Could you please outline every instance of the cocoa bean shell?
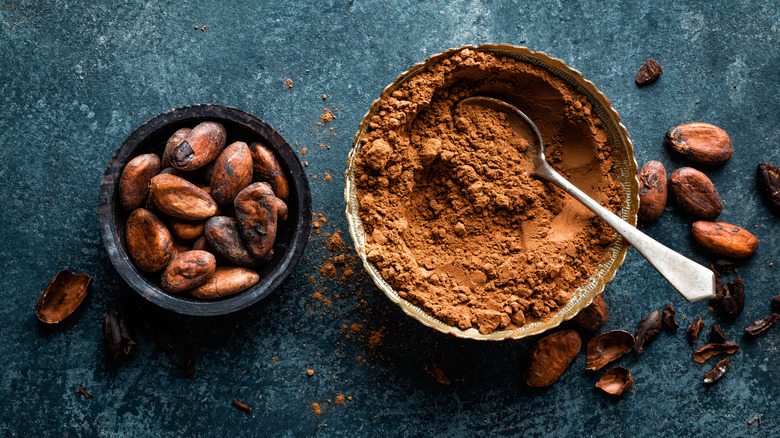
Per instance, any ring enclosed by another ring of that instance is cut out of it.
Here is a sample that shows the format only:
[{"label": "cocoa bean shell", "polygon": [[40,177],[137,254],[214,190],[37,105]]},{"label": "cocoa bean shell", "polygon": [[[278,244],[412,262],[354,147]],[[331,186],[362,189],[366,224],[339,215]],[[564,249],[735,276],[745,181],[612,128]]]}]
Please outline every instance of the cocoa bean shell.
[{"label": "cocoa bean shell", "polygon": [[641,222],[648,224],[657,220],[664,210],[667,200],[667,182],[666,171],[662,163],[655,161],[648,161],[640,170],[637,175],[639,186],[640,205],[638,211],[638,217]]},{"label": "cocoa bean shell", "polygon": [[103,338],[105,351],[108,358],[113,360],[117,359],[121,356],[129,356],[133,354],[137,345],[134,331],[125,318],[117,312],[110,312],[104,320],[103,329]]},{"label": "cocoa bean shell", "polygon": [[161,280],[161,285],[164,290],[170,293],[176,293],[191,289],[206,282],[216,269],[216,260],[210,252],[193,250],[185,252],[174,258],[162,273]]},{"label": "cocoa bean shell", "polygon": [[728,134],[717,126],[705,123],[690,123],[673,127],[666,134],[666,140],[673,150],[684,157],[697,162],[710,165],[721,165],[728,161],[732,153],[732,143]]},{"label": "cocoa bean shell", "polygon": [[662,326],[670,331],[675,331],[679,328],[679,324],[676,318],[676,310],[673,305],[669,304],[664,306],[662,313]]},{"label": "cocoa bean shell", "polygon": [[548,386],[555,382],[562,374],[580,351],[581,347],[581,338],[575,330],[566,330],[551,334],[542,338],[531,353],[529,362],[524,371],[524,376],[526,384],[531,387],[543,387]]},{"label": "cocoa bean shell", "polygon": [[611,395],[621,395],[630,389],[633,385],[634,381],[632,376],[628,369],[622,366],[618,366],[607,371],[601,379],[596,383],[596,387]]},{"label": "cocoa bean shell", "polygon": [[219,266],[214,272],[207,281],[200,285],[190,291],[191,295],[196,298],[210,300],[238,294],[248,289],[256,284],[259,280],[259,275],[254,271],[243,267],[223,266]]},{"label": "cocoa bean shell", "polygon": [[675,203],[678,207],[687,213],[695,217],[706,220],[715,220],[720,214],[723,207],[721,198],[711,180],[703,173],[695,169],[688,167],[684,167],[676,170],[672,173],[669,184]]},{"label": "cocoa bean shell", "polygon": [[728,357],[721,361],[710,371],[705,375],[704,384],[711,384],[717,381],[724,376],[727,371],[730,367],[730,361]]},{"label": "cocoa bean shell", "polygon": [[182,141],[183,141],[190,132],[192,128],[184,127],[186,128],[181,128],[174,132],[174,133],[167,141],[164,150],[162,158],[162,167],[165,168],[172,166],[171,161],[171,155],[176,146]]},{"label": "cocoa bean shell", "polygon": [[572,318],[572,321],[584,329],[590,331],[597,331],[607,323],[609,314],[607,307],[601,295],[597,295],[593,300],[592,303],[580,311],[576,316]]},{"label": "cocoa bean shell", "polygon": [[757,185],[760,193],[776,213],[780,214],[780,168],[770,163],[764,162],[758,164],[757,169]]},{"label": "cocoa bean shell", "polygon": [[233,218],[222,216],[216,216],[207,221],[204,228],[204,234],[209,245],[217,252],[233,263],[246,267],[253,267],[259,265],[260,261],[252,256],[246,247],[240,235],[238,228],[237,221]]},{"label": "cocoa bean shell", "polygon": [[738,258],[743,258],[751,255],[759,248],[759,242],[757,238],[744,229],[734,225],[722,222],[696,221],[692,227],[692,232],[694,240],[706,248],[716,253],[727,257]]},{"label": "cocoa bean shell", "polygon": [[249,145],[253,162],[254,177],[256,181],[265,181],[270,184],[276,196],[285,201],[289,195],[289,186],[283,170],[272,150],[260,143],[255,142]]},{"label": "cocoa bean shell", "polygon": [[586,370],[596,370],[600,369],[609,363],[616,360],[632,349],[635,343],[635,338],[631,333],[621,330],[614,330],[596,336],[588,342],[586,360]]},{"label": "cocoa bean shell", "polygon": [[702,347],[693,353],[693,359],[698,363],[703,363],[711,357],[720,354],[733,354],[741,349],[739,346],[735,344],[727,342],[715,344],[714,343],[708,344]]},{"label": "cocoa bean shell", "polygon": [[191,220],[204,220],[217,214],[218,208],[211,196],[199,187],[180,177],[173,175],[158,175],[151,179],[150,188],[150,197],[156,206],[164,213],[180,219]]},{"label": "cocoa bean shell", "polygon": [[226,148],[219,156],[215,162],[214,169],[210,178],[211,196],[219,204],[228,204],[232,202],[237,194],[252,182],[253,168],[253,160],[248,146],[243,142],[234,142]]},{"label": "cocoa bean shell", "polygon": [[252,184],[244,189],[235,197],[234,204],[238,226],[247,249],[253,257],[264,260],[269,260],[272,255],[272,248],[275,240],[277,228],[277,209],[274,201],[275,197],[274,192],[268,184],[261,182]]},{"label": "cocoa bean shell", "polygon": [[119,183],[119,202],[121,207],[126,210],[132,210],[144,205],[149,193],[149,184],[152,178],[160,172],[160,158],[154,154],[144,154],[136,157],[129,161],[123,170]]},{"label": "cocoa bean shell", "polygon": [[74,274],[70,271],[66,269],[58,272],[52,280],[48,284],[36,305],[36,315],[39,320],[48,324],[53,324],[58,323],[74,312],[86,296],[92,277],[86,274]]},{"label": "cocoa bean shell", "polygon": [[217,122],[208,121],[199,124],[192,129],[184,138],[181,142],[174,147],[171,153],[171,164],[179,170],[190,171],[198,169],[216,159],[225,146],[226,138],[226,132],[224,126]]},{"label": "cocoa bean shell", "polygon": [[700,316],[695,320],[691,321],[686,331],[686,335],[689,345],[695,345],[698,339],[700,333],[704,326],[704,324]]},{"label": "cocoa bean shell", "polygon": [[780,314],[773,313],[765,317],[756,321],[750,326],[745,329],[746,333],[752,336],[756,336],[764,332],[773,326],[780,318]]},{"label": "cocoa bean shell", "polygon": [[174,250],[174,244],[172,236],[162,221],[155,215],[147,210],[139,208],[133,211],[128,218],[125,225],[126,231],[126,244],[128,253],[135,266],[146,272],[157,272],[163,270],[171,260]]},{"label": "cocoa bean shell", "polygon": [[641,320],[637,327],[634,348],[635,352],[641,354],[646,344],[650,344],[660,332],[662,327],[661,316],[661,312],[656,309]]}]

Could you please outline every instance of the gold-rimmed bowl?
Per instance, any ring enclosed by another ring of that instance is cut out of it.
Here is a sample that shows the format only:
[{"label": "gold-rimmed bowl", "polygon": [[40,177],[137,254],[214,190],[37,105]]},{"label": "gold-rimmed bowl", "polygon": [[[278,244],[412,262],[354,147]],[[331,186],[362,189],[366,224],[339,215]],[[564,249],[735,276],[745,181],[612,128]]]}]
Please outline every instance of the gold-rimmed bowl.
[{"label": "gold-rimmed bowl", "polygon": [[540,67],[564,81],[581,94],[586,96],[592,107],[592,111],[601,119],[609,141],[613,146],[614,165],[611,176],[624,187],[624,196],[621,208],[617,214],[632,225],[636,225],[639,202],[638,185],[636,178],[637,168],[633,147],[625,127],[620,122],[620,118],[607,97],[578,71],[568,66],[561,60],[525,47],[501,44],[488,44],[477,46],[464,46],[450,49],[432,56],[403,73],[384,90],[378,100],[374,101],[360,125],[349,154],[345,182],[346,215],[354,246],[366,270],[380,290],[407,314],[424,324],[441,332],[468,339],[488,340],[518,339],[544,332],[573,317],[603,291],[606,284],[614,278],[618,268],[624,260],[629,244],[619,236],[607,250],[608,259],[598,265],[595,273],[573,292],[571,299],[544,320],[529,322],[519,328],[483,334],[474,328],[463,330],[445,323],[427,313],[419,307],[400,297],[397,291],[385,281],[376,267],[366,257],[366,237],[360,217],[355,176],[356,159],[372,117],[377,114],[380,101],[388,97],[403,84],[435,63],[465,49],[490,52],[501,56],[505,56]]}]

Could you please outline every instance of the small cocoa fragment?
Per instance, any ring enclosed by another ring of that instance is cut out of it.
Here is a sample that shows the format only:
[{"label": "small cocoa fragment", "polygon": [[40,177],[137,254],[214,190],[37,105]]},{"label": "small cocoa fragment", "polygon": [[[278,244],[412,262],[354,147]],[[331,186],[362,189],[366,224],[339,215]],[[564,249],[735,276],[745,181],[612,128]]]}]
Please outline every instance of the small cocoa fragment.
[{"label": "small cocoa fragment", "polygon": [[145,204],[149,191],[149,184],[152,178],[160,172],[160,158],[154,154],[144,154],[136,157],[129,161],[125,167],[120,178],[119,185],[119,202],[121,207],[126,210],[132,210]]},{"label": "small cocoa fragment", "polygon": [[187,251],[174,258],[168,266],[164,270],[161,277],[161,285],[164,290],[170,293],[176,293],[193,288],[202,284],[208,280],[216,268],[216,261],[214,257],[211,253],[204,251]]},{"label": "small cocoa fragment", "polygon": [[630,389],[633,385],[634,381],[632,376],[628,369],[622,366],[618,366],[607,371],[601,379],[596,383],[596,387],[611,395],[621,395]]},{"label": "small cocoa fragment", "polygon": [[662,325],[661,320],[661,312],[656,309],[641,320],[637,327],[636,336],[636,340],[634,346],[634,351],[639,354],[643,353],[644,346],[649,343],[660,333]]},{"label": "small cocoa fragment", "polygon": [[231,203],[237,194],[252,182],[253,168],[253,163],[250,151],[246,143],[238,141],[231,144],[221,153],[215,162],[212,174],[209,180],[211,189],[210,194],[215,201],[219,204],[227,204]]},{"label": "small cocoa fragment", "polygon": [[780,294],[772,298],[771,306],[773,313],[777,313],[780,314]]},{"label": "small cocoa fragment", "polygon": [[692,232],[694,240],[706,248],[714,252],[723,256],[735,258],[743,258],[751,255],[759,248],[759,242],[757,238],[744,229],[727,223],[719,222],[698,221],[693,223]]},{"label": "small cocoa fragment", "polygon": [[662,314],[662,324],[664,328],[671,331],[675,331],[679,328],[679,324],[676,318],[676,311],[673,305],[668,304],[664,306]]},{"label": "small cocoa fragment", "polygon": [[173,149],[170,155],[171,163],[174,167],[180,170],[189,171],[198,169],[217,158],[225,146],[226,136],[226,132],[224,126],[217,122],[207,121],[199,124],[192,129]]},{"label": "small cocoa fragment", "polygon": [[196,371],[194,365],[194,360],[189,357],[185,357],[177,364],[177,368],[181,371],[180,377],[187,378],[196,378]]},{"label": "small cocoa fragment", "polygon": [[259,280],[259,275],[254,271],[246,268],[231,266],[219,266],[214,272],[203,284],[194,288],[190,293],[195,298],[211,300],[237,294],[246,290],[255,285]]},{"label": "small cocoa fragment", "polygon": [[739,272],[739,267],[735,262],[728,260],[722,259],[711,263],[711,268],[718,276],[728,275],[735,272]]},{"label": "small cocoa fragment", "polygon": [[251,413],[252,409],[251,407],[239,401],[234,397],[232,404],[239,409],[247,413]]},{"label": "small cocoa fragment", "polygon": [[272,150],[260,143],[252,143],[249,147],[251,154],[253,163],[254,179],[257,181],[265,181],[269,183],[276,196],[285,201],[289,195],[289,186],[283,170]]},{"label": "small cocoa fragment", "polygon": [[584,329],[590,331],[597,331],[607,323],[608,319],[608,311],[605,303],[601,295],[598,295],[594,298],[592,303],[580,311],[573,319],[571,320]]},{"label": "small cocoa fragment", "polygon": [[[718,313],[721,318],[727,319],[736,317],[741,311],[736,299],[736,297],[732,296],[728,287],[724,285],[718,276],[715,277],[716,285],[716,297],[710,300],[710,304]],[[742,289],[742,304],[744,307],[744,292]]]},{"label": "small cocoa fragment", "polygon": [[719,127],[705,123],[690,123],[673,127],[666,134],[666,140],[673,150],[682,156],[697,162],[710,165],[722,165],[732,156],[732,143],[728,134]]},{"label": "small cocoa fragment", "polygon": [[713,343],[707,344],[693,353],[693,360],[699,363],[703,363],[711,357],[720,354],[732,354],[740,350],[739,346],[735,344],[727,342],[721,343]]},{"label": "small cocoa fragment", "polygon": [[63,320],[68,316],[73,313],[83,300],[87,293],[92,277],[86,274],[74,274],[67,269],[59,271],[52,280],[48,284],[36,305],[36,314],[39,320],[48,324],[54,324]]},{"label": "small cocoa fragment", "polygon": [[635,343],[635,338],[631,333],[621,330],[615,330],[604,333],[598,335],[589,341],[587,346],[586,367],[587,370],[596,370],[600,369],[609,363],[619,358],[632,349]]},{"label": "small cocoa fragment", "polygon": [[774,165],[766,162],[761,162],[757,167],[757,184],[759,191],[766,201],[768,202],[775,212],[780,214],[780,167]]},{"label": "small cocoa fragment", "polygon": [[721,199],[711,180],[703,173],[695,169],[688,167],[684,167],[676,170],[672,173],[670,180],[669,187],[676,205],[685,212],[695,217],[706,220],[714,220],[719,216],[723,208]]},{"label": "small cocoa fragment", "polygon": [[155,272],[163,270],[171,260],[174,250],[174,243],[171,234],[160,219],[155,215],[147,210],[140,208],[133,211],[129,216],[126,222],[126,244],[128,253],[135,266],[146,272]]},{"label": "small cocoa fragment", "polygon": [[253,257],[263,260],[269,260],[273,254],[272,249],[276,237],[277,225],[277,211],[274,192],[268,184],[261,182],[251,184],[236,195],[234,203],[238,227],[248,250]]},{"label": "small cocoa fragment", "polygon": [[450,385],[451,382],[444,373],[435,363],[431,362],[427,362],[425,365],[425,371],[433,377],[436,381],[445,385]]},{"label": "small cocoa fragment", "polygon": [[657,61],[653,59],[649,59],[643,64],[635,78],[635,82],[640,86],[645,85],[657,79],[663,72],[663,68]]},{"label": "small cocoa fragment", "polygon": [[700,316],[695,320],[691,321],[686,331],[687,340],[690,345],[695,345],[698,339],[700,333],[704,326],[704,324]]},{"label": "small cocoa fragment", "polygon": [[655,161],[649,161],[642,167],[638,173],[640,205],[638,211],[638,218],[642,223],[649,224],[657,220],[664,210],[667,200],[667,180],[666,171],[662,163]]},{"label": "small cocoa fragment", "polygon": [[730,367],[729,357],[722,360],[710,371],[705,375],[704,382],[706,384],[711,384],[723,377],[723,376]]},{"label": "small cocoa fragment", "polygon": [[551,385],[559,378],[581,349],[581,338],[575,330],[565,330],[548,335],[542,338],[531,353],[530,361],[524,371],[524,376],[526,384],[531,387],[543,387]]},{"label": "small cocoa fragment", "polygon": [[204,234],[209,245],[218,253],[237,265],[248,267],[253,267],[258,265],[260,261],[254,258],[249,252],[239,234],[238,228],[236,220],[230,217],[220,216],[215,216],[207,221],[204,228]]},{"label": "small cocoa fragment", "polygon": [[709,343],[722,343],[727,340],[727,336],[723,330],[716,324],[712,326],[708,339]]},{"label": "small cocoa fragment", "polygon": [[745,295],[743,281],[741,276],[732,281],[726,284],[726,288],[729,294],[735,301],[736,313],[739,314],[743,311],[744,307]]},{"label": "small cocoa fragment", "polygon": [[774,325],[780,318],[780,314],[773,313],[761,319],[756,321],[750,326],[745,329],[746,333],[751,336],[756,336],[766,331]]},{"label": "small cocoa fragment", "polygon": [[194,184],[178,176],[165,174],[153,177],[150,184],[150,197],[156,206],[164,213],[177,218],[187,220],[205,220],[217,214],[218,210],[217,205],[210,195]]},{"label": "small cocoa fragment", "polygon": [[133,354],[137,345],[136,337],[132,328],[124,318],[119,313],[114,311],[109,313],[104,320],[103,331],[103,338],[106,355],[111,359],[117,359],[121,356],[129,356]]},{"label": "small cocoa fragment", "polygon": [[174,133],[167,141],[165,146],[161,164],[163,168],[172,168],[171,160],[171,156],[175,148],[190,133],[191,128],[185,127],[186,128],[181,128],[174,132]]}]

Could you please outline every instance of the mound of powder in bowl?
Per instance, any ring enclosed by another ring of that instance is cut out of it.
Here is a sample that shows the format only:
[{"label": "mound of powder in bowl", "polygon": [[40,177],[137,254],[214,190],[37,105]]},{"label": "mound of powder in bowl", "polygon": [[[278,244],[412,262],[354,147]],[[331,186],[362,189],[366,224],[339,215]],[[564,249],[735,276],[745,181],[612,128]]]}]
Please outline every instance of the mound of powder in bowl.
[{"label": "mound of powder in bowl", "polygon": [[498,330],[510,330],[547,317],[569,301],[573,292],[595,273],[598,265],[610,259],[607,249],[617,237],[613,230],[578,202],[553,185],[524,173],[527,141],[513,132],[505,114],[475,106],[456,106],[462,98],[477,95],[498,96],[526,113],[537,125],[546,144],[547,160],[565,177],[610,210],[618,212],[624,196],[623,187],[610,175],[617,153],[586,97],[542,68],[487,52],[465,49],[451,56],[439,59],[381,100],[363,140],[354,165],[360,218],[366,232],[366,256],[399,295],[445,323],[462,329],[477,328],[483,335]]}]

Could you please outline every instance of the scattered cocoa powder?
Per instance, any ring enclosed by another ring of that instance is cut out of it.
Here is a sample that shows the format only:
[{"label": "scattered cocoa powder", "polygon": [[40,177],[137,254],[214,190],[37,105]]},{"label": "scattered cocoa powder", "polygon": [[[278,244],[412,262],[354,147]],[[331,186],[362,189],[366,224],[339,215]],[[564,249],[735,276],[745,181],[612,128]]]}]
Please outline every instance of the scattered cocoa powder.
[{"label": "scattered cocoa powder", "polygon": [[321,115],[322,124],[326,124],[333,120],[334,116],[328,109],[324,109],[323,112],[322,117]]},{"label": "scattered cocoa powder", "polygon": [[340,404],[344,403],[345,399],[345,396],[340,394],[335,397],[335,404]]},{"label": "scattered cocoa powder", "polygon": [[360,215],[366,236],[366,256],[401,296],[444,322],[462,329],[475,328],[482,333],[519,327],[530,321],[543,320],[570,300],[573,291],[595,273],[599,264],[609,259],[608,247],[615,241],[615,233],[585,207],[550,184],[522,172],[528,141],[511,130],[505,114],[473,106],[456,107],[458,102],[469,95],[497,95],[525,112],[537,125],[545,142],[548,161],[574,184],[614,212],[619,210],[624,191],[610,173],[618,155],[586,97],[542,68],[485,52],[465,50],[434,63],[379,102],[378,113],[371,121],[357,157],[355,171]]},{"label": "scattered cocoa powder", "polygon": [[319,416],[321,413],[321,408],[318,402],[313,402],[312,405],[311,405],[314,412],[314,414]]},{"label": "scattered cocoa powder", "polygon": [[341,230],[338,230],[332,235],[328,241],[328,246],[327,244],[329,250],[335,252],[339,251],[343,248],[344,244],[344,240],[341,236]]},{"label": "scattered cocoa powder", "polygon": [[336,270],[335,266],[331,263],[327,263],[322,266],[321,271],[320,271],[323,276],[326,276],[331,277],[336,275]]},{"label": "scattered cocoa powder", "polygon": [[322,299],[322,295],[321,292],[317,291],[318,292],[314,292],[314,294],[312,296],[313,299],[317,301],[318,301]]},{"label": "scattered cocoa powder", "polygon": [[287,78],[285,82],[287,87],[289,88],[293,88],[293,82],[291,78]]},{"label": "scattered cocoa powder", "polygon": [[331,181],[332,177],[328,172],[324,173],[324,177],[325,181]]}]

